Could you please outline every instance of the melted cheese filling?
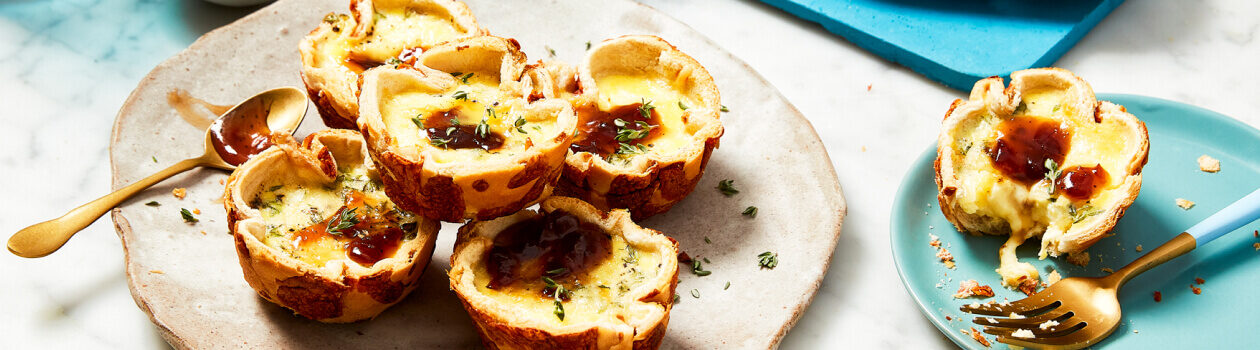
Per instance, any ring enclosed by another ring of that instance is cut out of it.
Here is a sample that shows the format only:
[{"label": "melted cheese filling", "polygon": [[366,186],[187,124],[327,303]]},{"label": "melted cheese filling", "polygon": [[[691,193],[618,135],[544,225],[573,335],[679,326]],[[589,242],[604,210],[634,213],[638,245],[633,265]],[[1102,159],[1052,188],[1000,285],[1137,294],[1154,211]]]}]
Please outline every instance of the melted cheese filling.
[{"label": "melted cheese filling", "polygon": [[[442,164],[472,160],[481,160],[496,156],[511,156],[524,150],[535,143],[533,140],[555,135],[555,115],[528,113],[520,98],[507,95],[500,90],[497,77],[484,74],[474,73],[465,81],[461,80],[459,85],[446,91],[436,92],[408,91],[386,97],[381,105],[382,118],[396,144],[405,149],[421,150],[426,148],[441,150],[440,152],[432,152],[432,160]],[[456,108],[473,113],[460,114],[459,123],[463,125],[476,125],[484,120],[490,132],[504,136],[504,143],[500,148],[488,151],[478,148],[451,149],[434,146],[422,125],[424,119]]]},{"label": "melted cheese filling", "polygon": [[286,252],[298,260],[318,266],[347,258],[344,244],[331,236],[322,236],[313,241],[299,242],[294,238],[297,232],[327,219],[345,204],[346,197],[353,192],[363,193],[364,204],[382,211],[396,210],[395,206],[386,196],[378,179],[369,175],[366,167],[341,168],[334,183],[326,185],[312,182],[295,184],[289,183],[271,185],[259,194],[252,206],[260,211],[267,230],[266,235],[259,238],[263,243],[278,250]]},{"label": "melted cheese filling", "polygon": [[962,157],[954,164],[959,185],[956,197],[961,208],[967,213],[998,218],[1008,223],[1012,234],[999,250],[1000,265],[997,271],[1003,278],[1003,285],[1014,288],[1024,280],[1039,281],[1038,271],[1031,264],[1019,262],[1015,249],[1030,238],[1040,236],[1042,240],[1040,258],[1044,259],[1048,254],[1046,247],[1057,244],[1060,238],[1075,225],[1089,225],[1103,217],[1089,208],[1106,208],[1119,198],[1111,191],[1124,183],[1129,155],[1136,151],[1132,142],[1128,142],[1124,125],[1115,121],[1093,122],[1093,110],[1083,111],[1069,110],[1064,90],[1040,89],[1023,93],[1022,111],[1015,114],[1065,120],[1063,127],[1071,133],[1070,149],[1059,169],[1100,164],[1109,174],[1108,184],[1097,191],[1093,198],[1083,201],[1073,201],[1059,194],[1050,195],[1051,182],[1044,179],[1028,187],[1009,179],[993,166],[988,153],[998,135],[998,126],[1004,119],[990,115],[970,118],[956,129],[954,151]]},{"label": "melted cheese filling", "polygon": [[315,66],[320,67],[340,67],[360,74],[363,69],[387,62],[389,59],[398,57],[404,50],[430,46],[469,34],[458,26],[449,18],[432,13],[440,10],[427,11],[410,8],[378,8],[375,14],[373,26],[366,38],[355,38],[351,35],[356,21],[347,15],[335,15],[327,19],[336,30],[327,34],[315,44],[317,53]]},{"label": "melted cheese filling", "polygon": [[491,280],[484,264],[478,264],[474,268],[474,283],[480,292],[498,302],[519,307],[537,319],[569,324],[619,319],[628,320],[626,305],[635,302],[628,294],[659,273],[662,262],[657,254],[648,254],[629,245],[622,236],[615,235],[609,240],[611,257],[581,274],[578,285],[563,284],[570,291],[569,300],[561,302],[565,317],[561,321],[556,314],[555,299],[541,294],[547,286],[543,280],[518,282],[500,289],[490,289],[486,287]]},{"label": "melted cheese filling", "polygon": [[662,132],[658,136],[642,140],[641,143],[650,145],[648,151],[660,154],[671,154],[688,146],[692,140],[691,135],[696,130],[690,130],[686,118],[688,108],[700,105],[694,99],[681,93],[681,89],[672,82],[663,78],[623,75],[612,75],[599,78],[596,82],[599,93],[597,103],[598,108],[605,111],[612,110],[613,107],[648,102],[654,106],[662,124],[658,126]]}]

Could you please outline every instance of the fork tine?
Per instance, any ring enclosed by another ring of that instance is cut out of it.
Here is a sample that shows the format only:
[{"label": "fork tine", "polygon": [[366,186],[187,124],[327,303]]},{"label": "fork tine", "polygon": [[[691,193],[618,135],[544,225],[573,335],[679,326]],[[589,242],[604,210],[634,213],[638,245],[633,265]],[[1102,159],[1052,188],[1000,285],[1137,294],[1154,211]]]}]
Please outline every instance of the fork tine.
[{"label": "fork tine", "polygon": [[1069,318],[1074,314],[1070,311],[1055,310],[1037,316],[1019,319],[1010,318],[977,317],[972,321],[980,326],[997,327],[1029,328],[1036,327],[1045,322],[1053,320],[1062,323],[1065,319]]},{"label": "fork tine", "polygon": [[[1039,327],[1035,325],[1030,328],[1013,328],[985,327],[984,332],[990,334],[1000,336],[1006,336],[1010,337],[1013,332],[1020,329],[1026,329],[1032,332],[1036,338],[1050,338],[1064,336],[1077,331],[1085,327],[1086,323],[1082,321],[1077,321],[1073,322],[1069,322],[1043,330]],[[1017,339],[1026,339],[1024,338],[1014,338]]]},{"label": "fork tine", "polygon": [[[1060,336],[1048,337],[1024,338],[1018,338],[1007,336],[999,336],[995,339],[1002,343],[1030,348],[1062,347],[1068,349],[1080,349],[1092,345],[1102,339],[1093,339],[1094,333],[1080,330],[1085,327],[1081,325],[1078,329]],[[1079,324],[1073,326],[1075,329]]]},{"label": "fork tine", "polygon": [[983,315],[1001,316],[1005,317],[1011,313],[1016,313],[1027,316],[1032,316],[1047,312],[1059,307],[1061,304],[1058,300],[1050,301],[1046,295],[1039,293],[1027,298],[1011,302],[1006,306],[994,302],[979,304],[977,308],[970,305],[964,305],[959,309],[964,312]]}]

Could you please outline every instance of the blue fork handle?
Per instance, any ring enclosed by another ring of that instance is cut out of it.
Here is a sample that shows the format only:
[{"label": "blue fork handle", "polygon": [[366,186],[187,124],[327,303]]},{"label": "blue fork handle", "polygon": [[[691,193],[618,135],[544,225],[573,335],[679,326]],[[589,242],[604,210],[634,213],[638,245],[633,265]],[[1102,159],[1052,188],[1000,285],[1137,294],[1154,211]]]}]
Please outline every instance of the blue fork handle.
[{"label": "blue fork handle", "polygon": [[1255,220],[1260,217],[1260,188],[1247,195],[1185,231],[1196,239],[1197,245],[1202,245]]}]

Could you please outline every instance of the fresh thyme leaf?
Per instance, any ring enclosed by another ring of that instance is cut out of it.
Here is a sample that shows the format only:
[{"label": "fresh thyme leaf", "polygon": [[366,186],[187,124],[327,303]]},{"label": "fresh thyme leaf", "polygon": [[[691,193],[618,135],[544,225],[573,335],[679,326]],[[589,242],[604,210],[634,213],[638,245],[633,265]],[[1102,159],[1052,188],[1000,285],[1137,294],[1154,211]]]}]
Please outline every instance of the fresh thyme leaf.
[{"label": "fresh thyme leaf", "polygon": [[700,298],[700,294],[698,290],[699,289],[692,289],[690,293],[693,297],[694,298]]},{"label": "fresh thyme leaf", "polygon": [[623,143],[619,143],[619,147],[615,154],[627,155],[636,154],[641,154],[647,152],[647,147],[641,144],[630,144],[622,142]]},{"label": "fresh thyme leaf", "polygon": [[144,204],[147,206],[156,207],[160,206],[160,203],[156,201],[151,201]]},{"label": "fresh thyme leaf", "polygon": [[702,264],[701,260],[697,259],[692,259],[692,271],[695,275],[700,276],[707,276],[711,274],[711,271],[704,270]]},{"label": "fresh thyme leaf", "polygon": [[758,210],[758,208],[754,206],[748,206],[742,213],[742,215],[752,218],[755,218],[757,214]]},{"label": "fresh thyme leaf", "polygon": [[706,236],[705,235],[704,240],[706,244],[710,244],[712,243],[709,237]]},{"label": "fresh thyme leaf", "polygon": [[461,121],[457,118],[450,118],[449,121],[451,125],[457,126],[461,125],[460,122]]},{"label": "fresh thyme leaf", "polygon": [[462,72],[452,72],[448,74],[450,74],[455,77],[457,77],[463,74]]},{"label": "fresh thyme leaf", "polygon": [[329,224],[328,227],[327,232],[331,234],[342,234],[342,231],[348,229],[354,225],[359,223],[359,219],[355,214],[356,208],[351,208],[348,210],[343,210],[339,212]]},{"label": "fresh thyme leaf", "polygon": [[1013,113],[1013,114],[1018,115],[1026,113],[1027,109],[1027,105],[1026,102],[1020,102],[1017,106]]},{"label": "fresh thyme leaf", "polygon": [[1057,104],[1053,107],[1052,112],[1058,112],[1060,110],[1061,106],[1060,104]]},{"label": "fresh thyme leaf", "polygon": [[338,15],[334,13],[330,13],[323,18],[323,22],[329,23],[332,24],[337,22],[338,20]]},{"label": "fresh thyme leaf", "polygon": [[276,186],[272,186],[267,190],[273,192],[278,190],[284,187],[284,185],[274,185]]},{"label": "fresh thyme leaf", "polygon": [[676,304],[680,302],[680,296],[676,294],[675,293],[673,300],[673,304]]},{"label": "fresh thyme leaf", "polygon": [[705,263],[710,263],[709,259],[705,258],[702,258],[702,261]]},{"label": "fresh thyme leaf", "polygon": [[554,300],[555,309],[553,312],[558,318],[559,320],[563,321],[565,317],[565,311],[563,305],[561,301],[557,299],[558,300]]},{"label": "fresh thyme leaf", "polygon": [[385,63],[385,64],[394,65],[402,64],[404,62],[403,61],[397,58],[389,58]]},{"label": "fresh thyme leaf", "polygon": [[460,90],[459,90],[454,93],[453,93],[452,97],[456,100],[468,100],[468,93],[464,91]]},{"label": "fresh thyme leaf", "polygon": [[767,251],[758,255],[759,261],[759,266],[764,269],[773,269],[777,266],[778,260],[777,253],[773,253],[769,251]]},{"label": "fresh thyme leaf", "polygon": [[723,290],[725,290],[729,289],[730,285],[730,283],[731,282],[727,281],[724,286]]},{"label": "fresh thyme leaf", "polygon": [[158,162],[155,156],[151,156],[151,158],[154,163],[158,163]]},{"label": "fresh thyme leaf", "polygon": [[603,284],[600,284],[596,286],[603,289],[609,289],[612,288],[608,286]]},{"label": "fresh thyme leaf", "polygon": [[720,105],[720,111],[723,112],[729,112],[729,111],[728,107],[724,105]]},{"label": "fresh thyme leaf", "polygon": [[627,255],[623,259],[623,261],[626,265],[631,264],[636,264],[638,261],[637,256],[635,250],[631,246],[627,245],[624,249],[625,249]]},{"label": "fresh thyme leaf", "polygon": [[569,271],[567,268],[562,267],[560,268],[559,268],[547,271],[546,272],[547,275],[558,275],[566,273]]},{"label": "fresh thyme leaf", "polygon": [[[448,148],[447,144],[451,141],[450,140],[441,138],[430,137],[429,140],[430,144],[437,147]],[[448,133],[449,135],[449,130]]]},{"label": "fresh thyme leaf", "polygon": [[418,128],[422,130],[425,129],[424,123],[424,119],[419,116],[414,117],[410,119]]},{"label": "fresh thyme leaf", "polygon": [[589,41],[588,40],[585,44],[585,46],[586,50],[590,50],[591,46],[591,42]]},{"label": "fresh thyme leaf", "polygon": [[1057,185],[1057,180],[1061,174],[1061,169],[1059,168],[1059,164],[1052,159],[1046,159],[1045,166],[1048,171],[1045,175],[1045,179],[1049,181],[1049,186],[1048,191],[1050,195],[1054,195],[1056,193]]},{"label": "fresh thyme leaf", "polygon": [[461,82],[465,84],[469,83],[468,82],[468,79],[472,77],[475,74],[471,72],[467,73],[460,77]]},{"label": "fresh thyme leaf", "polygon": [[523,134],[527,132],[523,129],[523,127],[527,121],[525,120],[523,116],[517,119],[514,123],[514,124],[513,128],[518,132]]},{"label": "fresh thyme leaf", "polygon": [[190,211],[185,208],[181,208],[180,213],[183,219],[186,223],[195,223],[199,221]]},{"label": "fresh thyme leaf", "polygon": [[726,180],[721,180],[716,188],[724,195],[728,197],[740,193],[733,185],[733,180],[729,179],[724,179]]},{"label": "fresh thyme leaf", "polygon": [[1091,216],[1098,214],[1101,211],[1095,208],[1087,204],[1077,209],[1074,205],[1069,204],[1069,213],[1073,219],[1073,223],[1077,223]]},{"label": "fresh thyme leaf", "polygon": [[652,101],[645,100],[641,100],[641,103],[638,109],[641,115],[645,119],[651,119],[651,113],[656,107],[652,105]]},{"label": "fresh thyme leaf", "polygon": [[556,55],[556,51],[552,48],[548,46],[545,46],[546,49],[551,57],[555,57]]},{"label": "fresh thyme leaf", "polygon": [[615,138],[617,141],[624,142],[641,139],[649,135],[650,131],[657,126],[641,121],[637,121],[633,124],[638,129],[629,127],[630,123],[617,117],[614,121],[614,123],[618,128],[617,134]]},{"label": "fresh thyme leaf", "polygon": [[683,102],[682,100],[678,101],[678,107],[682,110],[686,110],[689,108]]},{"label": "fresh thyme leaf", "polygon": [[[488,118],[484,117],[482,119],[476,127],[475,132],[478,136],[482,138],[486,138],[489,132]],[[487,111],[492,113],[493,109],[487,109]]]}]

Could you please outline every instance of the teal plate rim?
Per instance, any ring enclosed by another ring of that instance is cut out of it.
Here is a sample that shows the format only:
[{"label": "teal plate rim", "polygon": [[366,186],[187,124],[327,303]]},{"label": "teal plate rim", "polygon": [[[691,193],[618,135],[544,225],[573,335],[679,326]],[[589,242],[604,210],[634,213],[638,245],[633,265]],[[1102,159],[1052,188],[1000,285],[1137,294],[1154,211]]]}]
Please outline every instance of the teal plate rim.
[{"label": "teal plate rim", "polygon": [[[921,210],[925,211],[925,216],[944,219],[934,198],[930,203],[931,208],[920,207],[915,201],[922,201],[923,194],[915,189],[928,183],[935,189],[932,166],[936,155],[936,146],[934,141],[914,162],[908,169],[900,184],[891,209],[889,242],[895,266],[901,283],[925,317],[943,334],[960,347],[971,349],[986,349],[974,340],[953,328],[982,328],[971,323],[972,315],[968,315],[955,310],[948,310],[956,318],[951,321],[945,320],[946,314],[945,309],[927,303],[925,293],[941,293],[947,297],[953,293],[953,288],[957,281],[925,290],[913,287],[907,276],[909,269],[924,269],[919,264],[914,267],[907,266],[907,260],[913,259],[905,255],[909,244],[910,234],[921,231],[922,227],[912,227],[907,218],[911,215],[916,215]],[[1169,125],[1179,123],[1195,123],[1204,128],[1216,127],[1216,131],[1228,134],[1232,136],[1246,138],[1257,145],[1256,150],[1260,150],[1260,130],[1228,116],[1203,108],[1165,99],[1137,95],[1119,94],[1098,94],[1098,101],[1111,101],[1124,106],[1147,124],[1148,130],[1152,130],[1152,123],[1158,128],[1167,128],[1185,127],[1181,125]],[[1243,171],[1260,172],[1260,160],[1237,155],[1247,152],[1245,147],[1223,148],[1217,146],[1216,151],[1224,152],[1216,158],[1221,158],[1224,165]],[[1191,224],[1223,207],[1237,198],[1219,198],[1209,205],[1201,201],[1193,215],[1195,218],[1181,218],[1180,220]],[[1087,270],[1056,267],[1055,270],[1072,272],[1072,276],[1095,276],[1105,274],[1098,271],[1099,264],[1091,263]],[[1108,260],[1116,263],[1114,269],[1122,266],[1142,253],[1130,252],[1131,256],[1126,255]],[[944,227],[937,228],[935,233],[944,240],[946,234],[968,235],[960,233],[946,223]],[[1039,264],[1036,259],[1029,259],[1029,251],[1036,253],[1036,247],[1030,250],[1020,249],[1022,261],[1032,262],[1036,265],[1046,265],[1045,261]],[[1185,119],[1173,120],[1164,115],[1153,118],[1143,118],[1143,111],[1152,115],[1169,114],[1168,109]],[[1177,233],[1168,232],[1166,237],[1144,241],[1149,243],[1148,247],[1152,249]],[[1195,250],[1216,252],[1223,250],[1225,243],[1220,242]],[[998,299],[1011,293],[1004,288],[993,285]],[[994,242],[983,242],[995,246],[1004,240],[993,237],[974,237],[981,240],[986,239]],[[1210,258],[1210,254],[1202,254],[1190,261],[1184,257],[1177,260],[1187,260],[1191,262],[1199,262],[1200,258]],[[1225,162],[1224,155],[1229,155],[1236,159],[1246,159],[1242,162]],[[1194,173],[1199,171],[1191,162],[1184,164],[1178,163],[1178,167],[1193,168]],[[1183,263],[1182,272],[1196,269],[1195,265]],[[1144,181],[1143,194],[1151,192],[1150,183]],[[1224,241],[1232,235],[1237,241],[1243,234],[1228,234],[1219,241]],[[1125,303],[1126,293],[1130,299],[1133,295],[1122,290],[1121,301]],[[1152,157],[1158,145],[1152,135]],[[992,276],[965,276],[971,279],[992,278]],[[1253,187],[1260,186],[1260,177],[1250,183]],[[1208,135],[1194,135],[1204,140],[1211,142]],[[1118,333],[1126,330],[1123,325],[1111,338],[1116,338]],[[1111,244],[1111,241],[1104,240],[1095,245]],[[1105,340],[1094,346],[1105,346],[1109,343]],[[968,301],[987,301],[992,299],[969,299]],[[1250,231],[1255,227],[1245,226],[1242,230]],[[1254,188],[1247,188],[1238,197]],[[1132,314],[1126,314],[1125,318],[1130,319]],[[1004,345],[994,341],[994,346]],[[1140,195],[1134,206],[1142,199]],[[1025,248],[1036,244],[1025,244]],[[1010,300],[1018,299],[1011,295]],[[950,270],[946,274],[958,271]],[[912,254],[924,253],[917,251]]]}]

